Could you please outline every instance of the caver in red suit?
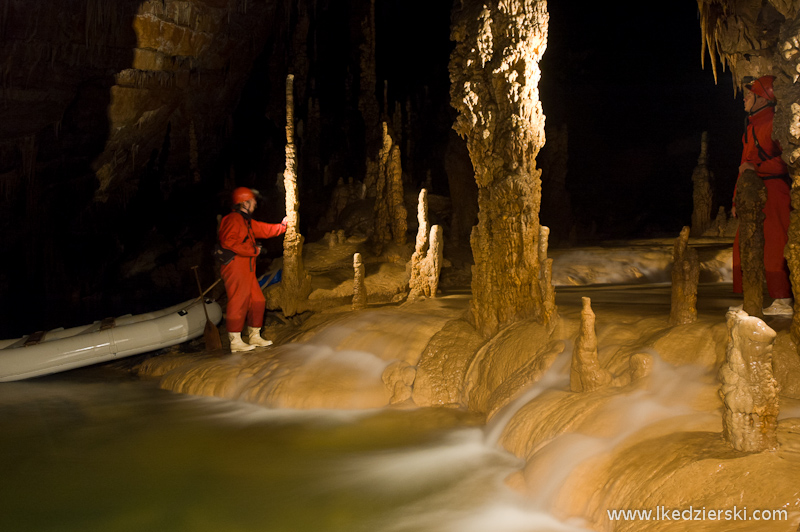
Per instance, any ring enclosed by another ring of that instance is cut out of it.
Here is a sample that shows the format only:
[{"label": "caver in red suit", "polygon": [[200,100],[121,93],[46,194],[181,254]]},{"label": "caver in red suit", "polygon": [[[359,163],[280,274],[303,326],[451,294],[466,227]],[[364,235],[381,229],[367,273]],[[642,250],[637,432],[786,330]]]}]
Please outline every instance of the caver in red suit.
[{"label": "caver in red suit", "polygon": [[[221,220],[219,231],[220,246],[235,253],[233,259],[221,267],[221,273],[228,297],[226,316],[226,325],[231,342],[231,351],[246,351],[258,346],[270,346],[271,342],[263,340],[260,335],[265,309],[265,299],[256,277],[256,257],[261,253],[261,247],[256,240],[279,236],[286,231],[285,219],[281,224],[264,223],[250,218],[257,202],[251,188],[241,187],[234,190],[233,195],[234,210]],[[249,327],[249,345],[243,342],[241,336],[246,320]]]},{"label": "caver in red suit", "polygon": [[[787,166],[781,157],[782,150],[780,144],[772,138],[775,98],[772,86],[773,76],[764,76],[745,86],[745,109],[749,114],[745,132],[743,136],[743,148],[740,171],[749,168],[754,169],[759,177],[763,179],[767,194],[766,204],[762,212],[765,214],[764,227],[765,244],[764,249],[765,274],[769,296],[777,300],[790,300],[792,293],[784,252],[788,237],[790,206],[790,190]],[[739,248],[739,235],[737,231],[733,251],[733,289],[737,294],[742,292],[742,275]]]}]

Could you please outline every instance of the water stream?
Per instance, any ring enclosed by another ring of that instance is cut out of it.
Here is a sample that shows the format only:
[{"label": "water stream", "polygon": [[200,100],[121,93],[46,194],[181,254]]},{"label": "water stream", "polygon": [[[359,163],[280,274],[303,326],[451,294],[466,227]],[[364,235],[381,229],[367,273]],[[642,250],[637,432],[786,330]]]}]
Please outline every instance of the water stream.
[{"label": "water stream", "polygon": [[503,484],[504,477],[521,466],[514,457],[485,443],[482,430],[468,414],[444,409],[405,411],[306,411],[274,410],[232,401],[182,396],[158,389],[153,382],[129,379],[102,366],[0,386],[0,415],[4,425],[0,441],[0,530],[19,532],[223,531],[328,532],[389,531],[395,532],[544,531],[586,530],[559,522],[544,512],[532,511],[528,504]]}]

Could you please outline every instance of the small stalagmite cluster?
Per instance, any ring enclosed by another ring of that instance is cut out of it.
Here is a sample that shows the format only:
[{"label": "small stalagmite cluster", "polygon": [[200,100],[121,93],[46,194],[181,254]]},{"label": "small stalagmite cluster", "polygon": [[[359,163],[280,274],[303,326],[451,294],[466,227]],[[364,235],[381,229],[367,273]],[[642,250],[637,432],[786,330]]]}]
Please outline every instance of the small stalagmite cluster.
[{"label": "small stalagmite cluster", "polygon": [[727,351],[727,360],[720,370],[722,385],[719,392],[725,407],[723,414],[723,434],[734,449],[746,452],[757,452],[777,449],[777,418],[779,411],[779,388],[772,371],[772,350],[776,333],[760,319],[749,316],[743,311],[728,311],[727,318],[729,337]]},{"label": "small stalagmite cluster", "polygon": [[418,228],[415,245],[415,250],[410,261],[409,300],[413,301],[421,296],[430,297],[435,297],[438,286],[443,256],[443,236],[442,229],[437,225],[432,226],[428,233],[428,222],[427,209],[428,205],[426,189],[422,189],[419,194],[418,209]]},{"label": "small stalagmite cluster", "polygon": [[685,325],[697,321],[697,311],[696,306],[700,267],[697,251],[688,246],[690,227],[684,227],[674,245],[673,256],[670,321],[671,325]]},{"label": "small stalagmite cluster", "polygon": [[763,298],[763,285],[765,281],[763,262],[764,238],[763,225],[765,216],[762,211],[766,202],[766,189],[761,179],[751,170],[746,170],[740,177],[737,185],[736,200],[737,214],[740,220],[739,235],[743,290],[743,310],[752,316],[762,316]]},{"label": "small stalagmite cluster", "polygon": [[544,142],[544,116],[538,94],[539,62],[546,49],[549,18],[544,0],[493,0],[486,2],[468,0],[454,6],[451,38],[456,44],[450,60],[451,104],[459,113],[454,129],[466,142],[478,186],[479,224],[472,229],[471,245],[475,262],[473,269],[471,318],[485,338],[494,335],[505,325],[532,317],[544,321],[543,298],[540,287],[539,214],[541,199],[541,170],[537,169],[535,159]]},{"label": "small stalagmite cluster", "polygon": [[595,315],[591,307],[591,299],[587,297],[582,297],[582,308],[579,334],[574,349],[570,374],[570,390],[574,392],[587,392],[596,390],[611,384],[612,376],[608,370],[601,368],[598,358],[598,345],[595,330]]}]

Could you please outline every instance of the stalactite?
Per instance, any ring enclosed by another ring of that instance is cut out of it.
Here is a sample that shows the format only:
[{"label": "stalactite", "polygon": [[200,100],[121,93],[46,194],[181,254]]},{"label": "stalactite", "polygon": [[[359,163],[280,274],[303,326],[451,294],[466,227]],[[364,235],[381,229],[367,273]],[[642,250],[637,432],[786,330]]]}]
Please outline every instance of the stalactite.
[{"label": "stalactite", "polygon": [[772,351],[776,333],[761,320],[747,315],[746,311],[729,311],[726,316],[728,328],[727,360],[720,370],[722,385],[719,392],[725,407],[723,413],[723,435],[735,450],[745,452],[773,451],[778,448],[777,431],[779,408],[779,387],[772,370]]},{"label": "stalactite", "polygon": [[684,227],[675,242],[673,252],[671,299],[671,309],[669,322],[673,325],[685,325],[697,321],[697,311],[696,306],[700,267],[697,251],[688,246],[690,227]]},{"label": "stalactite", "polygon": [[739,237],[743,287],[743,310],[752,316],[762,317],[764,272],[763,259],[764,240],[763,225],[765,216],[762,210],[766,202],[766,189],[762,181],[753,170],[745,170],[741,175],[737,184],[735,203],[739,222]]}]

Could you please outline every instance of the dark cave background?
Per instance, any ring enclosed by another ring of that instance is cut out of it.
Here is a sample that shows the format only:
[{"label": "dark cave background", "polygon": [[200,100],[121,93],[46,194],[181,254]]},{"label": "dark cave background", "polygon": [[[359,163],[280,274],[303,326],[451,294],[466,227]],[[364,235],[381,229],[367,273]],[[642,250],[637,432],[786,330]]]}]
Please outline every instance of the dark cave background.
[{"label": "dark cave background", "polygon": [[[301,196],[301,231],[310,242],[322,236],[316,224],[327,207],[336,178],[364,178],[364,124],[358,109],[360,23],[370,8],[366,0],[318,0],[306,41],[298,44],[292,31],[297,21],[297,2],[276,2],[274,16],[263,25],[263,46],[226,125],[213,125],[218,144],[200,157],[204,169],[202,182],[193,183],[178,155],[189,148],[175,144],[169,128],[182,126],[174,122],[139,159],[147,161],[132,188],[119,185],[108,202],[89,206],[94,189],[87,156],[65,159],[65,153],[103,150],[104,136],[85,137],[83,131],[105,132],[108,120],[100,113],[86,111],[108,105],[112,75],[91,75],[92,82],[80,81],[80,90],[66,112],[59,141],[47,126],[39,127],[37,168],[43,195],[58,195],[58,189],[43,182],[66,177],[82,185],[67,200],[51,197],[38,206],[29,205],[36,192],[29,189],[4,203],[3,232],[23,231],[22,237],[3,239],[2,299],[7,302],[0,316],[0,337],[11,337],[59,326],[69,327],[110,316],[158,309],[196,295],[196,285],[187,264],[200,261],[205,286],[215,278],[209,249],[214,245],[216,217],[228,211],[228,192],[235,186],[252,186],[263,192],[256,218],[276,223],[283,215],[283,196],[276,182],[284,167],[285,75],[296,67],[298,50],[308,51],[308,82],[295,84]],[[739,159],[743,115],[740,96],[734,100],[730,74],[722,72],[716,85],[708,61],[704,71],[700,65],[700,33],[695,3],[679,3],[667,10],[653,6],[590,5],[551,1],[548,47],[543,59],[540,92],[549,139],[565,127],[569,137],[566,185],[572,214],[569,223],[548,219],[548,145],[538,157],[544,184],[541,223],[552,226],[552,245],[593,244],[605,240],[676,236],[690,221],[692,206],[691,173],[698,159],[702,131],[709,130],[709,166],[714,175],[715,206],[729,206]],[[412,104],[414,152],[402,154],[411,189],[417,190],[430,171],[431,193],[449,196],[446,154],[466,153],[451,129],[456,114],[449,104],[450,2],[376,0],[376,100],[382,108],[386,79],[390,116],[396,102]],[[156,262],[168,275],[164,286],[153,286],[149,272],[131,278],[124,270],[155,249],[161,250]],[[318,98],[320,110],[320,144],[304,144],[300,130],[311,126],[307,98]],[[23,165],[16,149],[0,150],[0,175]],[[121,54],[108,67],[109,74],[129,66],[130,55]],[[127,30],[114,38],[121,48],[134,46],[132,32]],[[281,256],[280,238],[267,242],[270,257]],[[119,17],[131,16],[138,2],[125,1]],[[81,0],[71,0],[64,8],[81,13]],[[41,109],[18,109],[19,116],[41,114]],[[0,135],[9,137],[9,122],[1,122]]]}]

